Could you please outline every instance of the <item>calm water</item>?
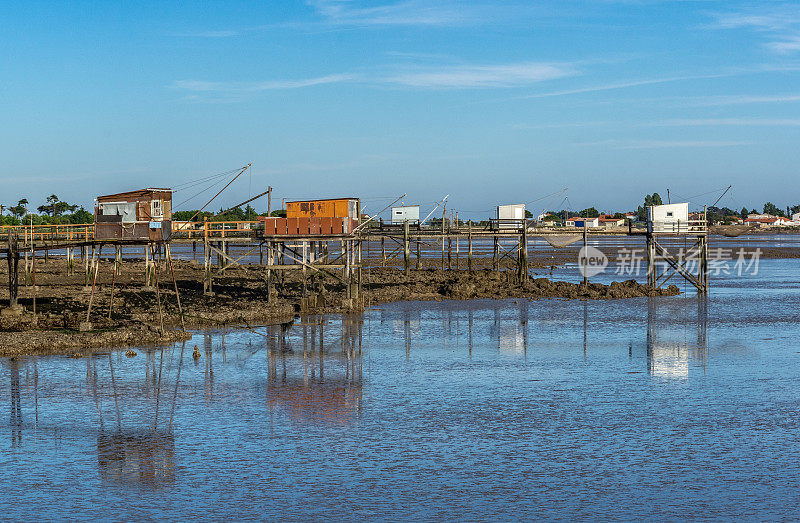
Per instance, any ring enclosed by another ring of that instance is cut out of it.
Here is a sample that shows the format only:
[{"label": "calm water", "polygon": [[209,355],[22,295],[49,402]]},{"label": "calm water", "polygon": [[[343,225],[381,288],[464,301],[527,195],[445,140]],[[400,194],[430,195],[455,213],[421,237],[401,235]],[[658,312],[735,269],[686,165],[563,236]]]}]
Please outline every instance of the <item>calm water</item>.
[{"label": "calm water", "polygon": [[[716,278],[707,301],[689,292],[681,297],[598,302],[553,300],[402,303],[368,311],[364,316],[307,317],[282,333],[279,327],[233,332],[198,332],[190,343],[154,350],[137,349],[134,359],[117,352],[81,359],[54,357],[2,361],[0,517],[12,519],[223,519],[474,519],[797,519],[800,515],[800,260],[762,260],[758,276]],[[196,344],[202,356],[197,361],[191,355]]]}]

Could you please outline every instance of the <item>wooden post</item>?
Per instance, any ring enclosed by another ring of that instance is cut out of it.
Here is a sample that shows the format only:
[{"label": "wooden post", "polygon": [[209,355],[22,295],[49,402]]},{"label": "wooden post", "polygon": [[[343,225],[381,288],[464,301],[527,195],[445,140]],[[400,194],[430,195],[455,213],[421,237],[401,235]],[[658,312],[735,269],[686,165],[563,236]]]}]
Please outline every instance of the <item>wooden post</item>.
[{"label": "wooden post", "polygon": [[651,232],[649,230],[646,236],[647,266],[647,284],[653,286],[656,278],[655,271],[655,250],[654,239]]},{"label": "wooden post", "polygon": [[121,274],[122,260],[121,247],[117,244],[115,255],[114,272],[114,276]]},{"label": "wooden post", "polygon": [[357,257],[356,280],[357,278],[356,287],[356,298],[361,301],[362,293],[362,268],[361,270],[362,262],[362,239],[360,235],[357,241]]},{"label": "wooden post", "polygon": [[473,271],[473,254],[472,231],[472,223],[470,219],[468,222],[468,271],[471,272]]},{"label": "wooden post", "polygon": [[[34,317],[34,322],[36,319],[36,299],[37,295],[36,280],[36,257],[35,250],[32,243],[31,255],[32,257],[31,271],[32,273],[32,289],[33,293],[32,300],[32,310]],[[45,255],[48,251],[48,249],[45,249]]]},{"label": "wooden post", "polygon": [[381,236],[381,243],[382,261],[385,262],[386,262],[386,256],[385,241],[385,237],[383,236]]},{"label": "wooden post", "polygon": [[403,237],[404,259],[404,270],[407,277],[410,266],[410,256],[409,233],[409,224],[408,219],[404,221]]},{"label": "wooden post", "polygon": [[[212,279],[211,254],[209,240],[207,234],[204,234],[204,276],[203,280],[204,284],[203,292],[207,295],[213,294],[212,287]],[[207,228],[207,223],[204,223],[204,228]],[[204,218],[205,221],[208,218]]]},{"label": "wooden post", "polygon": [[308,242],[304,240],[301,242],[302,252],[302,297],[307,299],[307,274],[308,252]]},{"label": "wooden post", "polygon": [[528,265],[527,252],[528,248],[527,243],[527,225],[526,220],[523,220],[523,228],[520,237],[519,262],[519,278],[520,282],[525,282],[528,277]]},{"label": "wooden post", "polygon": [[102,252],[102,243],[97,252],[97,261],[94,260],[94,253],[92,253],[94,272],[91,289],[90,299],[87,310],[86,321],[87,325],[89,323],[90,315],[92,308],[94,297],[96,284],[99,271],[99,258]]},{"label": "wooden post", "polygon": [[496,232],[493,238],[493,268],[495,271],[499,271],[500,264],[499,263],[499,239]]},{"label": "wooden post", "polygon": [[9,273],[9,306],[13,308],[18,306],[18,277],[19,253],[17,249],[18,243],[18,237],[16,232],[9,232],[7,240],[7,258]]},{"label": "wooden post", "polygon": [[588,254],[587,243],[588,232],[586,220],[584,219],[583,226],[584,224],[583,233],[584,255],[583,271],[584,275],[583,280],[583,284],[586,285],[588,284]]},{"label": "wooden post", "polygon": [[421,242],[419,237],[418,236],[416,243],[416,269],[420,270],[421,266]]},{"label": "wooden post", "polygon": [[344,273],[345,290],[345,294],[346,298],[351,298],[350,277],[351,268],[350,267],[350,255],[348,241],[343,239],[342,246],[345,264]]},{"label": "wooden post", "polygon": [[447,245],[448,243],[447,256],[447,262],[448,270],[452,270],[452,238],[453,237],[448,234]]},{"label": "wooden post", "polygon": [[441,227],[441,267],[443,271],[445,268],[445,217],[446,219],[445,211],[443,211]]}]

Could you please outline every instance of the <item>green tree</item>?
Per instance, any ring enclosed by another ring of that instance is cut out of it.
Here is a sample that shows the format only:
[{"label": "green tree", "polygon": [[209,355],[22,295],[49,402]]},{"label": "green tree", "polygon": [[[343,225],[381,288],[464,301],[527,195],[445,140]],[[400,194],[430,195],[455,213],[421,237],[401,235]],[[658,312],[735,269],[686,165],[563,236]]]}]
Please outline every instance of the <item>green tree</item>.
[{"label": "green tree", "polygon": [[743,219],[746,219],[749,213],[749,212],[746,207],[743,207],[740,213],[740,217]]},{"label": "green tree", "polygon": [[599,217],[600,214],[595,207],[591,207],[580,211],[580,215],[581,217],[590,218],[594,218]]},{"label": "green tree", "polygon": [[647,217],[647,213],[646,208],[650,206],[663,205],[663,201],[658,193],[654,193],[651,195],[645,195],[644,204],[643,206],[639,206],[637,210],[637,221],[646,221]]},{"label": "green tree", "polygon": [[784,215],[783,211],[776,206],[776,205],[771,202],[766,202],[763,207],[763,213],[778,216],[782,216]]},{"label": "green tree", "polygon": [[27,214],[27,206],[29,202],[24,198],[19,200],[16,206],[12,206],[8,209],[12,214],[15,217],[20,220]]},{"label": "green tree", "polygon": [[93,223],[94,219],[93,214],[87,211],[84,207],[80,207],[79,209],[74,211],[69,217],[69,222],[75,224],[86,224]]}]

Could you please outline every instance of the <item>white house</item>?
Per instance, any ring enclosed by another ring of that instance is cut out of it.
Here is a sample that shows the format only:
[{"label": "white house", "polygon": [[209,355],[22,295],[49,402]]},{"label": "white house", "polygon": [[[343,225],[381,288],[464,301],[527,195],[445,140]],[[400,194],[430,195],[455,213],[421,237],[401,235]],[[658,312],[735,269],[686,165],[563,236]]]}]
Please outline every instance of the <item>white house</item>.
[{"label": "white house", "polygon": [[572,227],[581,228],[585,227],[590,228],[595,227],[599,227],[599,218],[591,218],[573,217],[566,220],[565,225],[568,227]]}]

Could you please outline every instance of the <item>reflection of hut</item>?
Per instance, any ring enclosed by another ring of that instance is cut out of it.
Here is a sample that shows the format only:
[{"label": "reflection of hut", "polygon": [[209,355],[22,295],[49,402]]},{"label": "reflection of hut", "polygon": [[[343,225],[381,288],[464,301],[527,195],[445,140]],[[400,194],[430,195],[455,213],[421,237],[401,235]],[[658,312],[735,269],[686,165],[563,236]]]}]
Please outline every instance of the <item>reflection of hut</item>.
[{"label": "reflection of hut", "polygon": [[130,240],[163,241],[171,239],[171,213],[172,189],[149,188],[139,190],[97,197],[95,211],[95,239],[119,239]]},{"label": "reflection of hut", "polygon": [[142,433],[144,434],[100,434],[97,441],[99,474],[102,480],[118,483],[130,483],[150,485],[173,482],[175,478],[175,462],[174,439],[171,434]]},{"label": "reflection of hut", "polygon": [[297,379],[287,382],[270,383],[267,389],[267,404],[272,407],[277,407],[285,411],[294,419],[298,421],[344,423],[348,422],[357,415],[360,410],[362,391],[360,380],[349,383],[304,382]]}]

